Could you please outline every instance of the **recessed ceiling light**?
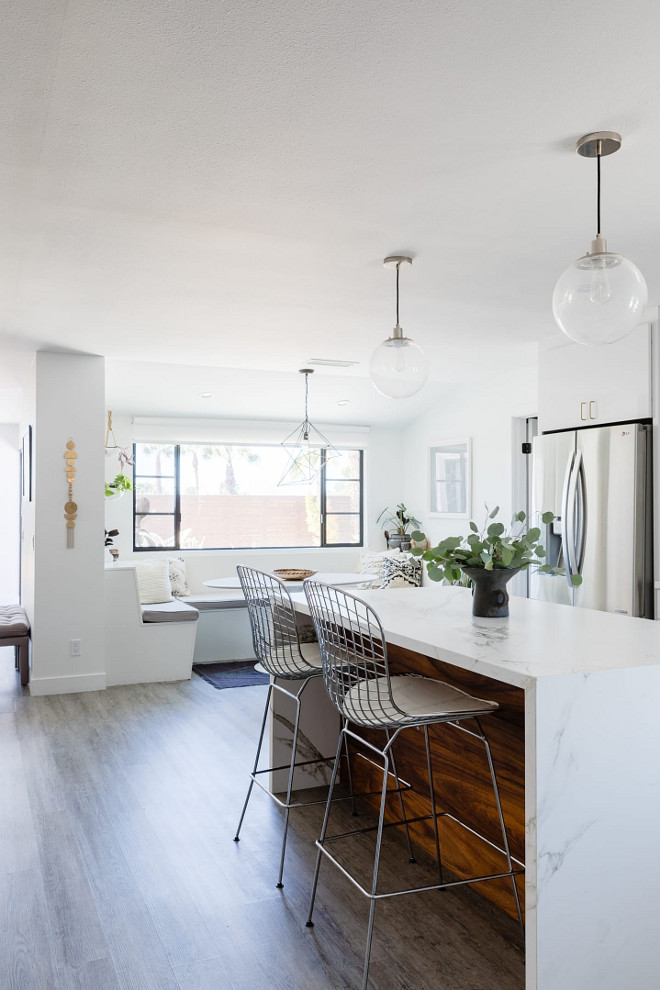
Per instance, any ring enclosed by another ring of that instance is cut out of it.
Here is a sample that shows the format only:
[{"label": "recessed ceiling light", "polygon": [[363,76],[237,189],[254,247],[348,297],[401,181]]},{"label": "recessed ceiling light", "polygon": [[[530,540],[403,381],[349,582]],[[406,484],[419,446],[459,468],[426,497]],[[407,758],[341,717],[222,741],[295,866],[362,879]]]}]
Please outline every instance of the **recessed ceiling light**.
[{"label": "recessed ceiling light", "polygon": [[350,400],[344,399],[340,400],[338,400],[337,405],[340,406],[346,406],[350,404]]},{"label": "recessed ceiling light", "polygon": [[213,394],[209,392],[203,392],[199,394],[200,396],[201,397],[206,399],[214,397],[213,396]]},{"label": "recessed ceiling light", "polygon": [[308,360],[308,364],[312,365],[334,367],[350,367],[358,364],[360,362],[349,360],[339,360],[331,359],[313,358]]}]

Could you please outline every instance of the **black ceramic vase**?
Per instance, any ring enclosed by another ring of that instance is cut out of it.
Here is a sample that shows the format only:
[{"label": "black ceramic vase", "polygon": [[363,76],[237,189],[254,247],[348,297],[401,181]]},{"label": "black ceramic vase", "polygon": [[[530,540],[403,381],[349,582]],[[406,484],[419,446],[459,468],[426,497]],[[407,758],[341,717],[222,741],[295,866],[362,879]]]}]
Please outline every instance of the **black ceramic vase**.
[{"label": "black ceramic vase", "polygon": [[506,587],[507,582],[519,572],[520,568],[495,568],[488,570],[481,568],[464,566],[462,570],[473,583],[473,600],[472,615],[482,617],[505,617],[509,615],[509,597]]}]

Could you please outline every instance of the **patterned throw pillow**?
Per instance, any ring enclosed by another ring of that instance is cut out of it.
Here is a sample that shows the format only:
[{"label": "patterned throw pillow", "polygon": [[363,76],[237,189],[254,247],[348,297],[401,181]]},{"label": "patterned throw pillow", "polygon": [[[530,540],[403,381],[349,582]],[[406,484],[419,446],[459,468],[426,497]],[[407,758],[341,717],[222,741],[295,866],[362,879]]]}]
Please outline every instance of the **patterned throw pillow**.
[{"label": "patterned throw pillow", "polygon": [[185,596],[189,596],[191,592],[188,586],[184,559],[180,557],[176,558],[168,558],[169,570],[169,575],[171,586],[172,595],[176,597]]},{"label": "patterned throw pillow", "polygon": [[386,558],[383,564],[381,588],[404,588],[421,587],[422,569],[421,560],[400,554],[398,559],[394,557]]},{"label": "patterned throw pillow", "polygon": [[373,581],[354,586],[360,590],[380,589],[383,585],[383,569],[384,561],[389,558],[402,558],[401,551],[396,550],[377,552],[367,550],[363,550],[360,555],[360,564],[358,569],[358,573],[371,573],[377,575]]}]

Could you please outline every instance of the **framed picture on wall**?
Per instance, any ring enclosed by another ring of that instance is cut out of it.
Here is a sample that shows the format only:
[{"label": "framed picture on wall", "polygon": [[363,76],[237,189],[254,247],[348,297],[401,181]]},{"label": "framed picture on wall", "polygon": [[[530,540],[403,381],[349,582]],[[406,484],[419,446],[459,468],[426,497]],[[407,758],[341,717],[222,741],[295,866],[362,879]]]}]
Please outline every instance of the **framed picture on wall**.
[{"label": "framed picture on wall", "polygon": [[428,447],[428,477],[429,515],[443,517],[469,517],[471,513],[471,441],[467,439],[437,442]]},{"label": "framed picture on wall", "polygon": [[32,427],[28,426],[22,438],[21,459],[21,471],[22,501],[32,502]]}]

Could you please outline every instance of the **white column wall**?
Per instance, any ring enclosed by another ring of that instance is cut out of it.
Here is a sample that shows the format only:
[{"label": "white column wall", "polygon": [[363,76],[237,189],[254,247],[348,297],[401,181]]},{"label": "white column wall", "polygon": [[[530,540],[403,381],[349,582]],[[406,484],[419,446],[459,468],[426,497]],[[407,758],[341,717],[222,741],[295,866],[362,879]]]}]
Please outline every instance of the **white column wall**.
[{"label": "white column wall", "polygon": [[[96,356],[39,352],[36,361],[36,420],[34,428],[35,585],[30,691],[34,694],[64,693],[105,688],[104,625],[104,493],[104,359]],[[64,505],[68,498],[64,454],[67,440],[73,439],[78,455],[73,495],[78,507],[74,549],[67,549]],[[70,655],[70,639],[81,639],[83,653],[75,658]]]}]

